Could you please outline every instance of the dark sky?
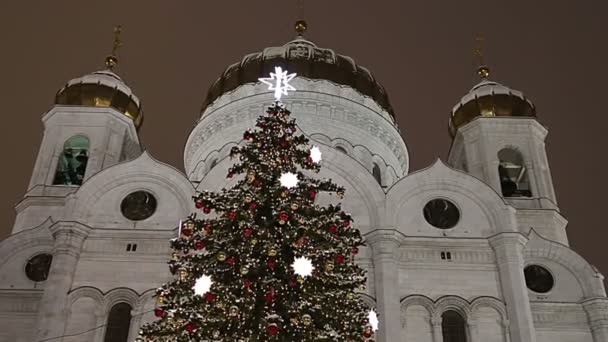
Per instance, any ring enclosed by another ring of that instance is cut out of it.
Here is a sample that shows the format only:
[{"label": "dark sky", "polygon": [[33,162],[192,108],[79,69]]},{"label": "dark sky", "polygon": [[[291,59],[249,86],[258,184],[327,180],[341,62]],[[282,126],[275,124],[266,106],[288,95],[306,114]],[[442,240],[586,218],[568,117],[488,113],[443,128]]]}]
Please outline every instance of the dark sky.
[{"label": "dark sky", "polygon": [[[303,14],[309,24],[308,38],[318,45],[352,57],[360,64],[369,68],[388,91],[412,160],[412,170],[426,167],[437,157],[446,158],[450,143],[447,122],[450,109],[477,81],[472,50],[476,32],[486,36],[486,60],[491,67],[493,79],[522,91],[537,105],[539,121],[549,129],[547,149],[561,211],[569,221],[568,232],[572,247],[608,275],[608,259],[604,250],[608,236],[606,197],[607,193],[605,148],[608,144],[607,80],[608,76],[607,1],[422,1],[304,0]],[[0,237],[9,233],[14,220],[14,206],[25,193],[43,131],[41,117],[51,106],[56,91],[69,79],[100,69],[111,46],[113,25],[123,24],[125,46],[120,51],[121,62],[117,71],[143,101],[146,119],[141,132],[142,141],[153,157],[183,169],[182,149],[196,118],[208,87],[228,65],[267,46],[278,46],[294,37],[292,26],[298,14],[296,0],[260,0],[184,1],[180,0],[30,1],[3,0],[0,5],[0,63],[1,67],[0,98],[2,115],[0,153],[4,156],[2,168],[3,192],[0,198]]]}]

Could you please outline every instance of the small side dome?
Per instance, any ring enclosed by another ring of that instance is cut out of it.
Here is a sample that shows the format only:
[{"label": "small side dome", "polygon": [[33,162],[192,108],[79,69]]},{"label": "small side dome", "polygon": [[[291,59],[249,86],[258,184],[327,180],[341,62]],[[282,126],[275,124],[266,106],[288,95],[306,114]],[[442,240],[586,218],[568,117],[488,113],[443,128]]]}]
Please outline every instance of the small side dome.
[{"label": "small side dome", "polygon": [[452,110],[449,125],[449,130],[452,137],[454,137],[458,128],[465,125],[477,117],[536,117],[536,110],[534,104],[524,96],[522,92],[514,90],[496,82],[488,80],[489,71],[487,67],[480,67],[479,74],[482,78],[482,81],[473,87],[460,101]]},{"label": "small side dome", "polygon": [[55,104],[60,105],[84,106],[95,107],[110,107],[122,113],[133,120],[136,128],[139,129],[143,122],[143,113],[140,101],[118,75],[108,69],[95,72],[69,81],[63,88],[59,90],[55,98]]}]

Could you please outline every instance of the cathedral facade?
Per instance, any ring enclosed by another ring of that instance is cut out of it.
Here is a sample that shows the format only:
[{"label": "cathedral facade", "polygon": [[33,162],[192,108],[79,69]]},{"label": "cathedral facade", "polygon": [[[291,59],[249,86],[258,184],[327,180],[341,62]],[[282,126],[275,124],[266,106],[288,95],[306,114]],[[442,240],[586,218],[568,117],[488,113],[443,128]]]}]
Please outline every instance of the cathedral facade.
[{"label": "cathedral facade", "polygon": [[[353,59],[317,46],[299,34],[294,41],[245,56],[241,61],[228,67],[210,88],[199,119],[190,134],[183,153],[185,173],[155,159],[141,147],[138,135],[144,116],[140,100],[112,69],[117,60],[108,58],[108,68],[70,81],[56,94],[55,105],[43,116],[44,134],[26,193],[16,207],[17,214],[11,236],[0,242],[0,342],[54,341],[133,342],[142,323],[153,320],[154,290],[172,277],[166,264],[171,255],[168,241],[177,236],[178,222],[196,210],[191,199],[198,189],[219,190],[237,182],[226,178],[232,146],[243,144],[242,135],[274,100],[271,92],[257,80],[280,65],[299,75],[291,82],[297,90],[284,100],[301,130],[324,153],[320,177],[329,178],[346,188],[343,204],[365,237],[366,245],[356,258],[367,271],[367,290],[361,295],[380,315],[379,342],[608,342],[608,301],[600,272],[569,247],[564,215],[560,214],[545,148],[546,129],[537,119],[534,104],[520,92],[490,80],[487,67],[479,68],[481,79],[452,109],[448,127],[453,139],[448,158],[411,173],[409,169],[409,151],[400,133],[386,92],[367,69],[355,63]],[[330,195],[317,198],[322,204],[337,201]]]}]

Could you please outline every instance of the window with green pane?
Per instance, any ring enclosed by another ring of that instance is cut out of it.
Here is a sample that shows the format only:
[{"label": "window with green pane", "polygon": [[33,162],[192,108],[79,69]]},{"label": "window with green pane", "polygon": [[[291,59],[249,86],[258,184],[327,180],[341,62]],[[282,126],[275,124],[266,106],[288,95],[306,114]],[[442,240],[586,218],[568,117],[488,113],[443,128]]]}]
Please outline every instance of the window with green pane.
[{"label": "window with green pane", "polygon": [[81,185],[83,181],[88,160],[89,140],[84,136],[78,135],[72,137],[65,142],[64,146],[59,158],[55,175],[53,182],[54,185]]}]

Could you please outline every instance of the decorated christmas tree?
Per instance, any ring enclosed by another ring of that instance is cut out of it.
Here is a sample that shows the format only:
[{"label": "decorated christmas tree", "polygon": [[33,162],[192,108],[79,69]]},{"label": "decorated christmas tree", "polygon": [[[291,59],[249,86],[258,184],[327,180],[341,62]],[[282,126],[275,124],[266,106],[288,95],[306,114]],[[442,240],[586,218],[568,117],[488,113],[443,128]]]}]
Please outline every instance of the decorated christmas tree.
[{"label": "decorated christmas tree", "polygon": [[237,159],[226,176],[235,179],[235,185],[218,193],[203,191],[193,198],[199,211],[180,224],[179,236],[171,241],[173,255],[169,265],[175,279],[157,290],[156,321],[143,326],[138,341],[371,341],[373,337],[373,314],[357,293],[364,289],[365,272],[354,263],[354,256],[363,242],[359,231],[353,227],[352,217],[336,205],[321,206],[314,202],[320,192],[330,192],[342,199],[345,190],[329,180],[320,180],[310,176],[320,170],[321,152],[302,134],[298,134],[295,119],[290,118],[290,113],[280,101],[280,97],[293,89],[289,84],[294,75],[277,68],[270,78],[260,80],[274,89],[276,102],[257,120],[256,129],[244,132],[245,144],[231,148],[231,157]]}]

